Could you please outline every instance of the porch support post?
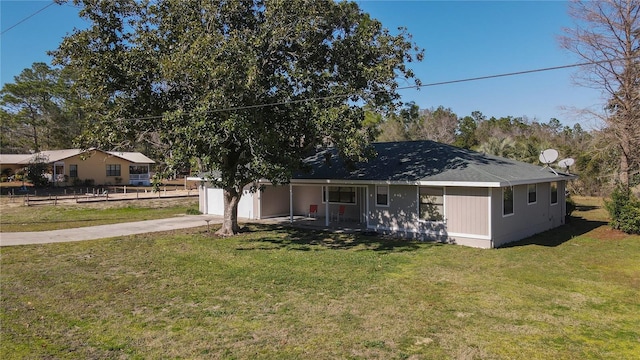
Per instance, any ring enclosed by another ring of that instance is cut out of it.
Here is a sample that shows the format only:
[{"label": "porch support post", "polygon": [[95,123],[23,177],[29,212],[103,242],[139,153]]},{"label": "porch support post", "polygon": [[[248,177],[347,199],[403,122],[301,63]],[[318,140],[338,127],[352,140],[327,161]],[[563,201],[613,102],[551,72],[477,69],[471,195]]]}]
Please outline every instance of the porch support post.
[{"label": "porch support post", "polygon": [[290,223],[293,223],[293,193],[292,189],[293,189],[291,182],[289,185],[290,196],[289,200],[290,212]]},{"label": "porch support post", "polygon": [[329,188],[328,184],[325,188],[325,197],[326,201],[325,206],[325,226],[328,227],[329,225],[329,203],[330,205],[329,198]]},{"label": "porch support post", "polygon": [[[365,196],[366,202],[365,200],[366,206],[365,204],[366,207],[364,217],[365,215],[365,219],[367,230],[369,227],[369,188],[368,184],[365,188]],[[375,190],[375,184],[374,186],[374,192]],[[391,191],[387,192],[390,193],[390,192]]]}]

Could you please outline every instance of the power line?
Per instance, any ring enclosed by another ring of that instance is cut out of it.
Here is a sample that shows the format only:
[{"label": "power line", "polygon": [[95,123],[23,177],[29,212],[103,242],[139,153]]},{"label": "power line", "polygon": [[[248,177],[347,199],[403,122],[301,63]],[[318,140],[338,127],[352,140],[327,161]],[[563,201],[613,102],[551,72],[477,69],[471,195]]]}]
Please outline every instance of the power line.
[{"label": "power line", "polygon": [[[612,59],[557,66],[534,69],[498,74],[476,77],[459,79],[439,82],[401,87],[395,88],[398,90],[419,89],[425,87],[439,86],[458,83],[492,79],[497,78],[557,70],[592,65],[596,65],[626,60],[630,58],[620,58],[616,59]],[[272,103],[233,107],[211,110],[206,113],[215,113],[228,111],[247,110],[266,107],[301,103],[315,101],[319,101],[340,98],[347,98],[357,94],[341,94],[329,96],[276,102]],[[133,118],[106,120],[102,122],[121,121],[152,120],[157,119],[163,119],[163,115],[151,116]],[[373,94],[386,91],[386,90],[372,91]],[[639,56],[633,56],[632,58],[638,58]]]},{"label": "power line", "polygon": [[32,17],[46,9],[51,6],[56,4],[56,2],[52,1],[52,2],[40,9],[28,16],[24,18],[15,24],[4,30],[0,33],[0,36],[5,34],[5,33],[19,25]]}]

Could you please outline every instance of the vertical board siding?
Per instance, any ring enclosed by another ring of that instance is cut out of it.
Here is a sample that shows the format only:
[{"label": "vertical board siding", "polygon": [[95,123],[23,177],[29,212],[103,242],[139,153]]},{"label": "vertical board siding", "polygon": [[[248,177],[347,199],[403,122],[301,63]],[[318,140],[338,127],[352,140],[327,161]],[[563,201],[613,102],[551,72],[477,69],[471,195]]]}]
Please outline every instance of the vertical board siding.
[{"label": "vertical board siding", "polygon": [[467,188],[447,187],[445,204],[447,231],[453,233],[482,235],[489,235],[488,193],[486,188]]}]

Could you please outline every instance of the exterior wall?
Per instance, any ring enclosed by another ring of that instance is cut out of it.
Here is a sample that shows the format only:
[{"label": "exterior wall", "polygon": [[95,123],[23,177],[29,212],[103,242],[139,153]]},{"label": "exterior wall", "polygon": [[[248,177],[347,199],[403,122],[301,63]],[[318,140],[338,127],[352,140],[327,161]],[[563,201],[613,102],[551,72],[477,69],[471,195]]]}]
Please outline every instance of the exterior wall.
[{"label": "exterior wall", "polygon": [[205,187],[206,197],[206,205],[205,210],[207,210],[202,213],[213,215],[218,215],[222,216],[224,213],[224,209],[223,190],[219,188],[215,188]]},{"label": "exterior wall", "polygon": [[[309,213],[310,205],[318,205],[318,210],[317,217],[325,219],[326,213],[326,208],[327,204],[323,202],[323,197],[322,195],[323,187],[319,185],[293,185],[293,214],[297,216],[307,216]],[[352,221],[365,221],[364,215],[366,211],[364,191],[365,188],[352,186],[356,188],[356,204],[346,204],[332,203],[328,204],[330,218],[334,218],[337,214],[341,205],[345,205],[345,212],[343,218]],[[288,203],[288,194],[287,196],[287,205]]]},{"label": "exterior wall", "polygon": [[396,232],[401,232],[412,233],[420,231],[418,215],[418,207],[417,186],[389,186],[388,202],[389,206],[380,206],[376,205],[376,199],[375,186],[371,185],[368,190],[369,198],[369,208],[367,221],[369,228],[380,230],[386,230]]},{"label": "exterior wall", "polygon": [[[251,193],[247,185],[243,191],[238,204],[238,212],[237,214],[239,218],[256,219],[257,214],[256,213],[254,204],[257,198],[257,193]],[[220,200],[222,203],[222,208],[223,210],[221,214],[222,216],[224,213],[224,199],[221,192]]]},{"label": "exterior wall", "polygon": [[28,165],[12,164],[0,164],[0,173],[8,173],[9,176],[15,174],[16,171],[23,168],[27,166]]},{"label": "exterior wall", "polygon": [[[318,217],[325,217],[325,205],[322,201],[322,186],[293,186],[293,214],[297,216],[308,216],[310,205],[318,205]],[[287,203],[289,202],[287,198]]]},{"label": "exterior wall", "polygon": [[[124,159],[98,151],[94,151],[89,157],[86,153],[70,157],[61,161],[52,163],[52,167],[58,164],[63,164],[64,168],[64,174],[67,181],[62,184],[69,185],[73,184],[73,179],[70,175],[70,165],[77,165],[77,171],[78,179],[83,182],[86,180],[93,180],[95,185],[102,185],[129,184],[129,165],[135,165]],[[107,165],[120,165],[120,176],[107,176]],[[116,177],[121,180],[116,181]]]},{"label": "exterior wall", "polygon": [[[565,204],[565,181],[558,181],[558,204],[551,204],[550,183],[537,184],[537,194],[535,203],[529,204],[527,185],[514,186],[514,214],[509,216],[502,216],[502,188],[480,188],[448,187],[444,188],[444,222],[427,222],[419,219],[418,187],[413,185],[389,185],[388,206],[376,205],[375,185],[370,185],[357,191],[357,204],[347,205],[345,217],[356,220],[362,211],[368,229],[415,239],[430,240],[482,248],[493,248],[512,241],[519,240],[564,224]],[[246,191],[241,200],[246,199],[248,208],[252,209],[249,215],[239,206],[238,217],[253,218],[264,218],[289,214],[289,186],[267,186],[263,192],[258,194],[251,194]],[[293,193],[293,214],[299,216],[307,216],[311,204],[318,205],[318,218],[324,218],[326,206],[322,201],[322,187],[318,185],[296,185],[292,187]],[[207,188],[207,203],[199,205],[208,209],[206,213],[222,215],[223,211],[222,198],[222,190]],[[329,214],[337,212],[339,204],[329,204]]]},{"label": "exterior wall", "polygon": [[[203,214],[223,216],[224,214],[224,199],[223,190],[219,188],[213,188],[202,185],[199,194],[200,198],[199,209]],[[257,197],[255,193],[251,193],[248,187],[243,190],[242,195],[238,204],[238,218],[256,219],[258,215],[256,211],[255,205]]]},{"label": "exterior wall", "polygon": [[489,225],[489,201],[487,188],[464,188],[448,187],[444,189],[444,222],[430,222],[419,219],[418,186],[408,185],[406,186],[389,186],[389,206],[376,206],[375,191],[375,186],[369,186],[369,206],[368,227],[379,232],[394,234],[416,239],[431,240],[477,247],[487,248],[491,246]]},{"label": "exterior wall", "polygon": [[277,186],[267,185],[263,191],[256,196],[257,201],[256,203],[259,207],[258,218],[264,218],[289,215],[290,211],[289,207],[290,201],[289,202],[290,197],[289,186]]},{"label": "exterior wall", "polygon": [[565,217],[564,205],[565,207],[565,181],[558,181],[558,203],[552,206],[551,202],[550,183],[543,183],[537,184],[537,198],[535,203],[528,204],[528,185],[514,186],[513,215],[503,216],[502,188],[492,188],[492,228],[493,246],[498,247],[504,244],[522,239],[564,224]]}]

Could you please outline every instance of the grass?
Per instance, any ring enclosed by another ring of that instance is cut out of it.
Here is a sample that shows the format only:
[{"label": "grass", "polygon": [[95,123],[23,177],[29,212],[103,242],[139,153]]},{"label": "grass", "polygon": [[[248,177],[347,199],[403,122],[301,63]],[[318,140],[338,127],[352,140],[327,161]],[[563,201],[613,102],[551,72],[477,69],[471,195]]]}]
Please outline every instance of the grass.
[{"label": "grass", "polygon": [[229,238],[215,238],[203,228],[184,231],[83,242],[2,248],[0,357],[4,359],[43,358],[119,358],[308,359],[634,359],[640,352],[640,237],[609,231],[599,217],[599,205],[581,205],[573,222],[563,228],[528,239],[509,248],[486,250],[354,235],[324,233],[265,225],[249,227],[251,231]]},{"label": "grass", "polygon": [[53,206],[3,206],[0,212],[0,232],[21,232],[65,229],[145,220],[165,218],[190,212],[197,208],[197,199],[190,198],[172,199],[130,201],[79,205],[72,204]]}]

